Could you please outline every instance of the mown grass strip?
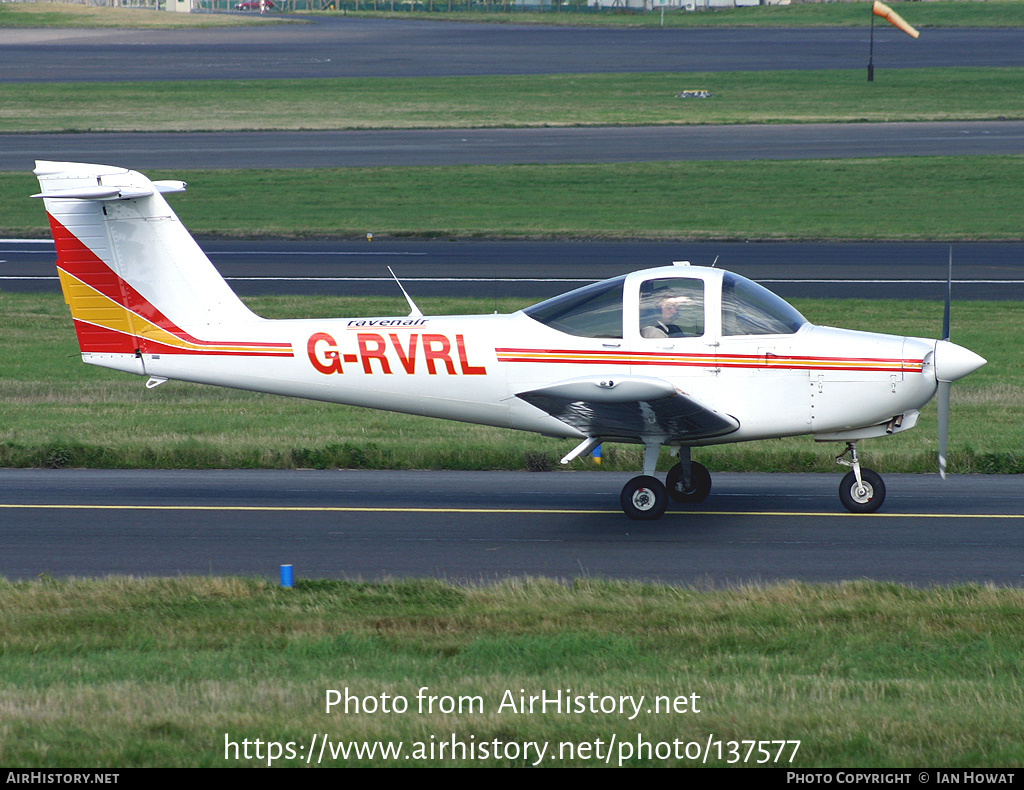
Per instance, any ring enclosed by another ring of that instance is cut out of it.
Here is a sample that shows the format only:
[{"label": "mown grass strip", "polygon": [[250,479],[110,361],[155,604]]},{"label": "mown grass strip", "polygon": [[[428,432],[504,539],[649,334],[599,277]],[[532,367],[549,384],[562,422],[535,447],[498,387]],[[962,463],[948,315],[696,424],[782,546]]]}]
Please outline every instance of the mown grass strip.
[{"label": "mown grass strip", "polygon": [[[58,295],[0,294],[5,350],[0,357],[0,465],[25,467],[170,468],[312,468],[555,469],[573,443],[492,428],[174,382],[146,391],[143,379],[81,364],[66,306]],[[1024,472],[1024,428],[1019,417],[1024,396],[1024,304],[967,302],[955,305],[954,339],[988,359],[988,364],[954,387],[950,469],[957,472]],[[942,304],[909,301],[797,300],[796,305],[815,323],[934,338],[940,333]],[[714,471],[835,471],[836,445],[819,445],[804,437],[699,449],[696,458]],[[873,467],[891,472],[935,472],[937,446],[934,404],[928,405],[917,429],[861,446]],[[403,315],[404,301],[302,296],[247,299],[257,313],[270,317]],[[523,304],[513,300],[446,300],[418,299],[426,314],[510,311]],[[641,465],[640,450],[624,444],[605,447],[603,469],[634,470]],[[572,468],[594,468],[590,459],[581,459]],[[666,451],[661,466],[672,464]]]},{"label": "mown grass strip", "polygon": [[[241,236],[362,236],[366,233],[429,236],[576,237],[714,239],[769,239],[1005,240],[1022,238],[1024,204],[1018,198],[1024,180],[1024,156],[981,156],[737,162],[678,162],[585,165],[541,165],[293,170],[148,172],[149,177],[186,178],[190,190],[170,201],[191,232]],[[47,235],[41,202],[27,198],[39,189],[30,173],[0,173],[0,221],[3,233]]]},{"label": "mown grass strip", "polygon": [[[382,582],[303,580],[287,591],[267,581],[226,578],[55,580],[14,583],[0,580],[0,724],[4,763],[29,768],[267,765],[267,758],[237,759],[224,742],[251,739],[308,744],[313,732],[339,742],[384,739],[412,746],[457,736],[466,743],[544,741],[553,743],[636,742],[638,735],[650,742],[799,738],[794,767],[885,767],[1002,768],[1024,762],[1024,726],[1021,721],[1024,592],[971,585],[920,590],[876,582],[747,586],[714,591],[581,578],[565,582],[528,578],[462,587],[431,579]],[[646,703],[637,716],[518,709],[520,697],[567,690],[581,695],[688,698],[699,712],[657,713]],[[522,765],[528,761],[437,755],[420,759],[328,758],[329,765]],[[368,713],[325,708],[328,688],[359,698],[403,697],[410,704],[406,713]],[[417,697],[474,700],[472,709],[421,712]],[[624,765],[694,765],[697,760],[638,754],[624,758]],[[592,766],[594,760],[566,750],[544,765]],[[278,759],[276,765],[300,765],[303,756]],[[711,764],[728,765],[725,753]]]},{"label": "mown grass strip", "polygon": [[[716,27],[850,27],[865,28],[870,25],[870,11],[862,4],[849,2],[831,3],[795,3],[788,5],[754,6],[738,8],[716,8],[708,12],[666,8],[663,17],[658,7],[646,14],[632,8],[608,6],[600,13],[581,0],[573,0],[572,5],[543,9],[542,13],[526,12],[513,4],[511,11],[499,11],[500,2],[492,2],[495,11],[476,10],[447,12],[444,0],[434,0],[434,12],[372,11],[365,10],[372,0],[358,0],[359,12],[354,12],[355,0],[340,0],[347,15],[370,18],[446,20],[464,22],[610,27],[670,27],[693,28]],[[891,5],[916,27],[1024,27],[1024,8],[1014,0],[988,0],[984,3],[942,1],[910,4],[895,0]],[[455,7],[466,5],[456,0]]]},{"label": "mown grass strip", "polygon": [[[0,132],[165,131],[514,127],[593,125],[648,125],[1024,119],[1024,68],[936,68],[881,70],[869,84],[862,70],[788,71],[633,74],[518,75],[458,77],[171,81],[110,83],[0,83]],[[711,98],[679,98],[680,92],[697,89],[710,91]]]},{"label": "mown grass strip", "polygon": [[[342,0],[336,4],[346,17],[465,22],[617,27],[867,27],[871,19],[863,6],[852,3],[801,3],[788,6],[771,6],[715,9],[712,13],[688,12],[673,8],[666,9],[663,17],[659,12],[641,13],[636,9],[609,6],[600,14],[581,0],[567,5],[528,10],[509,2],[476,3],[473,11],[444,9],[465,7],[465,0],[451,4],[442,1],[432,3],[432,12],[422,0],[415,8],[395,11],[382,1],[379,10],[367,10],[374,0]],[[21,3],[0,5],[0,27],[200,27],[292,21],[321,16],[339,16],[338,12],[277,14],[264,18],[254,14],[166,14],[147,9],[91,8],[59,3]],[[903,9],[904,3],[895,4],[916,27],[1024,27],[1024,10],[1016,0],[989,0],[984,3],[951,2],[945,1],[915,4],[911,9]]]},{"label": "mown grass strip", "polygon": [[296,18],[266,17],[255,14],[188,14],[174,13],[148,8],[133,8],[101,7],[70,3],[45,2],[0,3],[0,28],[124,28],[141,29],[164,28],[203,28],[277,24],[301,21]]}]

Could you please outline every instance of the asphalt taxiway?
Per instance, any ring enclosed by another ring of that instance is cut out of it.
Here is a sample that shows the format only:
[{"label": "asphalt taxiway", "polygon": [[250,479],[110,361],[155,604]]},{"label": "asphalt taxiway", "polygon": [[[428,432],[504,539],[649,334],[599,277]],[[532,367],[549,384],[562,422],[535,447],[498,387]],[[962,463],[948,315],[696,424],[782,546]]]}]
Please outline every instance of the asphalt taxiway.
[{"label": "asphalt taxiway", "polygon": [[[287,78],[588,73],[750,71],[788,69],[866,69],[870,34],[866,24],[859,28],[582,28],[536,25],[453,24],[433,21],[361,19],[334,16],[307,20],[305,24],[177,30],[85,29],[0,29],[0,82],[40,82],[202,80],[218,79],[261,80]],[[882,79],[885,69],[961,66],[1017,67],[1024,64],[1024,30],[1013,28],[931,28],[909,47],[904,32],[884,26],[873,31],[876,80]]]},{"label": "asphalt taxiway", "polygon": [[511,576],[598,577],[716,586],[794,579],[813,582],[868,578],[918,585],[974,583],[1018,585],[1024,581],[1024,485],[1013,476],[886,475],[888,495],[882,512],[869,516],[848,514],[837,501],[838,474],[716,474],[712,494],[701,506],[678,507],[656,522],[632,522],[618,509],[618,492],[629,473],[593,472],[212,471],[0,470],[0,576],[12,579],[59,576],[227,574],[275,578],[280,564],[293,564],[297,577],[371,579],[426,576],[473,582]]},{"label": "asphalt taxiway", "polygon": [[120,164],[141,170],[243,169],[485,165],[681,161],[799,160],[908,156],[1018,155],[1024,153],[1024,121],[996,121],[838,124],[695,125],[677,126],[461,129],[349,130],[243,132],[4,134],[0,151],[0,170],[30,172],[36,160],[77,161]]},{"label": "asphalt taxiway", "polygon": [[[683,260],[699,265],[717,265],[756,280],[785,298],[837,298],[944,299],[950,245],[942,243],[828,242],[791,243],[654,241],[379,240],[302,240],[204,240],[200,244],[237,294],[248,296],[268,294],[373,295],[401,297],[387,266],[391,267],[414,298],[430,296],[471,296],[488,299],[510,297],[535,301],[636,269],[660,266]],[[954,299],[1015,300],[1024,298],[1024,244],[1015,242],[954,243]],[[58,292],[53,241],[24,239],[0,240],[0,289],[14,292]]]}]

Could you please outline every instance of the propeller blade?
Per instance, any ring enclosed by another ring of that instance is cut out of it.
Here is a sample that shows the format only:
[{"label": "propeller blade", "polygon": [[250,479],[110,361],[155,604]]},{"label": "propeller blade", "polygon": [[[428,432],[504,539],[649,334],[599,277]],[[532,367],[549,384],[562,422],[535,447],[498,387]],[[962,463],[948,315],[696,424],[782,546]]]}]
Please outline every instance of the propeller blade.
[{"label": "propeller blade", "polygon": [[[937,384],[938,430],[939,453],[938,458],[939,474],[941,479],[946,479],[949,427],[951,382],[939,380]],[[950,325],[952,268],[953,251],[950,243],[947,276],[947,285],[943,321],[942,339],[948,342],[951,334]],[[935,370],[938,378],[938,369]]]},{"label": "propeller blade", "polygon": [[950,318],[952,267],[953,257],[952,244],[949,247],[949,260],[948,267],[946,297],[944,311],[942,340],[950,340]]},{"label": "propeller blade", "polygon": [[937,392],[938,418],[938,430],[939,452],[938,457],[940,478],[946,479],[948,442],[949,430],[950,404],[951,383],[947,381],[939,381]]}]

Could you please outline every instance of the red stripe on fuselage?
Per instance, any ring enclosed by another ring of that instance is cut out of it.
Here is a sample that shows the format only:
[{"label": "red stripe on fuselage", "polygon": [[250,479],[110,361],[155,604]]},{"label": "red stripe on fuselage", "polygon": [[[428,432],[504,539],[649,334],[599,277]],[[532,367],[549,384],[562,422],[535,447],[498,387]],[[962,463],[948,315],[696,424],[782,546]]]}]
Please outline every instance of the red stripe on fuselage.
[{"label": "red stripe on fuselage", "polygon": [[602,364],[640,366],[717,367],[760,369],[845,370],[856,372],[920,372],[924,361],[895,358],[825,357],[794,355],[765,356],[758,355],[714,354],[675,352],[657,352],[549,349],[496,348],[499,362],[577,364]]}]

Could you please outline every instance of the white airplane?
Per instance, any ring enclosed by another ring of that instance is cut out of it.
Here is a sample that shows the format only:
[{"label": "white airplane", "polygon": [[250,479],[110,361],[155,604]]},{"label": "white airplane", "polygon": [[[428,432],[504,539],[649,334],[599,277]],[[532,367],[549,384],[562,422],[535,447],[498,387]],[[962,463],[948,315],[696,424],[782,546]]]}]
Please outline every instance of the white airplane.
[{"label": "white airplane", "polygon": [[[630,518],[657,519],[670,500],[700,503],[712,488],[708,469],[690,459],[692,447],[800,435],[848,445],[837,461],[850,467],[838,491],[843,505],[853,512],[874,512],[882,503],[886,491],[880,475],[859,465],[858,441],[903,432],[917,425],[919,410],[938,392],[940,405],[940,471],[944,474],[950,383],[978,369],[986,360],[948,340],[948,307],[944,340],[878,334],[812,325],[788,303],[752,281],[724,270],[679,264],[640,271],[583,287],[509,315],[425,316],[412,304],[409,316],[324,319],[266,320],[252,313],[230,289],[167,204],[161,193],[184,191],[183,181],[151,181],[138,172],[112,166],[40,161],[35,168],[58,252],[57,266],[85,362],[148,377],[147,388],[174,379],[517,429],[579,440],[563,464],[607,442],[643,444],[643,473],[623,487],[620,504]],[[663,444],[679,457],[663,483],[653,474]]]}]

